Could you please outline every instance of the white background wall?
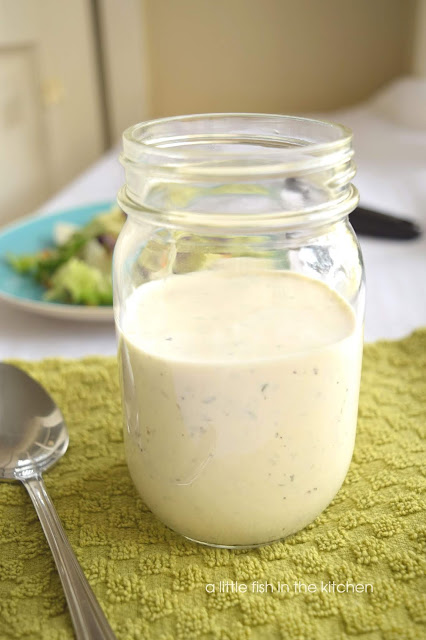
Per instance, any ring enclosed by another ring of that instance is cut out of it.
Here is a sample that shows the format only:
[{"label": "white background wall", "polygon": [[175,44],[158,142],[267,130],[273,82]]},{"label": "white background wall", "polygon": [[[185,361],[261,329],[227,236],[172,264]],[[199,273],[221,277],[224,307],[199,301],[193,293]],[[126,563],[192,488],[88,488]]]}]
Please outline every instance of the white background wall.
[{"label": "white background wall", "polygon": [[414,41],[413,70],[415,74],[426,77],[426,0],[418,0],[415,22]]},{"label": "white background wall", "polygon": [[275,112],[320,111],[346,106],[365,98],[386,82],[412,69],[412,55],[416,4],[413,0],[141,0],[144,8],[151,81],[151,105],[153,115],[168,115],[189,112],[222,111],[252,111]]}]

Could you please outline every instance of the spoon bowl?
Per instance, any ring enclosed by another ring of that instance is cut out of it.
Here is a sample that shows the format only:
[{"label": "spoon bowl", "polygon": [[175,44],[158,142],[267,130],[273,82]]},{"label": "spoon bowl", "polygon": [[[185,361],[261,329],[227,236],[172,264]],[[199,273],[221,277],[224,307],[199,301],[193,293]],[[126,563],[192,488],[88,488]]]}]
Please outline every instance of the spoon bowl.
[{"label": "spoon bowl", "polygon": [[0,362],[0,479],[18,480],[32,474],[35,468],[42,472],[54,464],[67,450],[69,439],[67,430],[62,413],[45,389],[37,382],[20,369],[9,364]]},{"label": "spoon bowl", "polygon": [[22,482],[30,497],[36,510],[56,564],[67,601],[77,640],[116,640],[115,636],[82,570],[68,541],[57,513],[47,493],[41,474],[56,462],[67,450],[69,439],[63,415],[51,397],[41,385],[19,368],[5,363],[0,363],[0,480],[12,481],[17,480]]}]

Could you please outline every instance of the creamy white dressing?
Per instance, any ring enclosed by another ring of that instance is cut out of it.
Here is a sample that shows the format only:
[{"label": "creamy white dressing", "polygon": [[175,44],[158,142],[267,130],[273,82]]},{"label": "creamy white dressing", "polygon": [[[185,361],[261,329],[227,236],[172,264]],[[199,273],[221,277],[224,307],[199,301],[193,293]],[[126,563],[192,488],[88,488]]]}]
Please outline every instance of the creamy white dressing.
[{"label": "creamy white dressing", "polygon": [[129,468],[134,482],[145,502],[164,523],[189,538],[206,543],[230,546],[246,546],[269,542],[291,534],[311,522],[331,501],[344,481],[353,451],[356,425],[362,346],[362,326],[357,324],[351,307],[337,294],[320,281],[289,272],[249,272],[206,271],[173,276],[141,285],[126,301],[119,332],[125,424],[125,446]]}]

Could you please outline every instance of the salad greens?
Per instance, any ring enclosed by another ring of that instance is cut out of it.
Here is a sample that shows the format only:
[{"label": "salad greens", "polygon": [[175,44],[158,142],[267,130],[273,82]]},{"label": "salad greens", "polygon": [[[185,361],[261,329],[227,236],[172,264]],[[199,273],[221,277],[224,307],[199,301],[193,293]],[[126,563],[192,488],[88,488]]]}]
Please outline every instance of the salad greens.
[{"label": "salad greens", "polygon": [[75,304],[95,306],[96,305],[112,305],[112,293],[111,278],[109,274],[104,274],[97,268],[89,265],[79,258],[73,257],[70,260],[60,266],[54,273],[50,281],[45,297],[49,301],[60,301],[69,300]]},{"label": "salad greens", "polygon": [[21,274],[27,274],[48,289],[44,295],[46,300],[71,304],[96,306],[101,305],[112,305],[112,253],[119,233],[125,221],[125,214],[115,205],[111,210],[95,217],[86,225],[67,233],[68,238],[51,248],[47,248],[34,254],[16,255],[8,255],[8,261],[14,270]]}]

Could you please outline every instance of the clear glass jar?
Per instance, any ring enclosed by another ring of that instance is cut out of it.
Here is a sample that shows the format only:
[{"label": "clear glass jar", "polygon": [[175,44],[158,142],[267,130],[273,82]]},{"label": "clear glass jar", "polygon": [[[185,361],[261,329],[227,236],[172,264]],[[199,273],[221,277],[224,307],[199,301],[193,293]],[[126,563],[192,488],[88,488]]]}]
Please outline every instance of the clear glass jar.
[{"label": "clear glass jar", "polygon": [[363,339],[364,279],[360,249],[348,219],[359,198],[350,182],[355,173],[350,131],[338,125],[294,117],[244,114],[213,114],[164,119],[135,125],[125,132],[122,159],[127,181],[117,200],[128,216],[114,254],[114,306],[119,348],[126,457],[134,483],[147,505],[168,527],[199,543],[230,548],[263,545],[289,535],[309,524],[332,501],[347,473],[354,447]]}]

